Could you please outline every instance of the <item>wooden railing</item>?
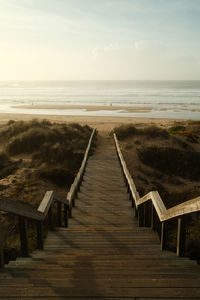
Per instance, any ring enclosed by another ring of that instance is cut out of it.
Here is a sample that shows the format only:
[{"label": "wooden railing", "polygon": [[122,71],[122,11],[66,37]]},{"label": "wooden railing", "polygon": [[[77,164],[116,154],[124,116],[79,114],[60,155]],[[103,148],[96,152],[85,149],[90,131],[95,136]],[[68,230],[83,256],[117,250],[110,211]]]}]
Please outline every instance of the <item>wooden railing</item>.
[{"label": "wooden railing", "polygon": [[140,198],[139,194],[127,167],[121,151],[117,137],[114,132],[114,137],[116,148],[117,153],[128,190],[130,197],[132,201],[132,205],[135,209],[135,214],[138,219],[138,225],[141,227],[146,226],[158,231],[160,237],[162,250],[166,249],[166,245],[168,240],[168,225],[171,220],[177,220],[177,245],[176,247],[178,256],[183,256],[185,252],[186,232],[187,214],[200,213],[200,196],[173,207],[169,209],[166,208],[158,192],[159,191],[152,191]]},{"label": "wooden railing", "polygon": [[[52,205],[55,200],[57,203],[57,226],[62,226],[62,212],[64,212],[64,225],[67,226],[68,222],[68,203],[67,199],[59,199],[54,195],[53,191],[46,191],[45,195],[38,208],[36,209],[26,204],[19,201],[14,201],[6,197],[0,196],[0,211],[4,211],[18,216],[19,220],[19,230],[21,249],[21,256],[25,257],[29,256],[28,237],[28,227],[27,225],[29,220],[35,221],[36,228],[37,234],[37,249],[43,249],[43,224],[47,217],[49,230],[53,230],[52,209]],[[1,259],[0,257],[1,267],[4,263],[3,254],[3,239],[1,235],[1,242],[0,249]],[[64,210],[62,210],[62,205],[64,205]]]},{"label": "wooden railing", "polygon": [[75,205],[75,199],[80,188],[80,187],[83,177],[87,163],[93,139],[96,132],[96,131],[95,127],[93,130],[86,150],[84,156],[81,166],[78,173],[77,174],[71,187],[67,195],[67,199],[69,204],[69,212],[70,218],[72,215],[72,207],[76,206]]},{"label": "wooden railing", "polygon": [[[74,201],[82,180],[91,147],[93,138],[96,131],[94,128],[93,130],[88,143],[80,169],[75,178],[74,182],[71,187],[66,199],[62,199],[54,195],[53,191],[47,191],[37,210],[29,205],[19,201],[14,201],[6,197],[0,196],[0,211],[7,212],[19,216],[19,230],[21,249],[21,255],[25,257],[29,256],[28,238],[27,225],[28,220],[32,220],[36,223],[37,239],[37,249],[43,249],[43,231],[42,229],[44,221],[47,219],[48,225],[49,230],[53,230],[52,205],[55,202],[57,202],[57,226],[60,227],[62,226],[64,220],[64,226],[67,227],[68,225],[68,218],[72,216],[72,206],[74,206]],[[4,266],[3,243],[3,234],[1,229],[0,234],[0,266]],[[64,204],[64,208],[62,207]]]}]

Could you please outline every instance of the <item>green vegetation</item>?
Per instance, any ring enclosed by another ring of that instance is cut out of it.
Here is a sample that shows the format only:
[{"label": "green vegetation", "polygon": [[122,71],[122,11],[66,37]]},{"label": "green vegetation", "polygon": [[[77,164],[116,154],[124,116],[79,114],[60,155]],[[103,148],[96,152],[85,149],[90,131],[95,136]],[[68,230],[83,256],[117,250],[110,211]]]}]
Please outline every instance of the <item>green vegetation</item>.
[{"label": "green vegetation", "polygon": [[137,128],[133,125],[131,124],[127,124],[129,125],[123,125],[119,127],[114,128],[114,132],[115,132],[119,140],[123,140],[129,137],[131,137],[135,135],[141,135],[153,138],[157,138],[162,137],[167,139],[169,136],[169,132],[168,134],[167,130],[154,126],[150,126],[143,128]]},{"label": "green vegetation", "polygon": [[174,126],[169,128],[170,135],[171,134],[176,134],[181,132],[181,133],[186,130],[186,127],[184,126],[178,125],[180,126]]},{"label": "green vegetation", "polygon": [[200,153],[192,151],[184,151],[176,148],[168,147],[162,147],[155,146],[149,147],[142,148],[138,150],[138,154],[140,159],[143,163],[152,167],[159,171],[169,175],[174,175],[193,180],[199,180],[200,178],[199,165],[200,167]]},{"label": "green vegetation", "polygon": [[173,126],[169,128],[169,133],[174,135],[181,136],[185,136],[187,141],[191,143],[199,143],[200,126],[200,122],[198,121],[189,121],[185,126],[181,125],[179,125]]}]

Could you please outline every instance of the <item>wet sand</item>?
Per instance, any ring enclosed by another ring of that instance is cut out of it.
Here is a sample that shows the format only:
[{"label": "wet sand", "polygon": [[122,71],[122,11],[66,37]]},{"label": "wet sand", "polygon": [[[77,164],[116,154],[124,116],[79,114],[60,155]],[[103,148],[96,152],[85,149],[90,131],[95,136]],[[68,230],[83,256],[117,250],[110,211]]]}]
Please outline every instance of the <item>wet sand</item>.
[{"label": "wet sand", "polygon": [[43,109],[66,110],[83,109],[87,111],[102,111],[100,110],[107,111],[117,111],[121,110],[125,112],[135,112],[133,113],[140,112],[138,113],[144,112],[148,112],[155,108],[151,107],[133,106],[107,106],[79,105],[46,105],[48,104],[40,105],[36,105],[32,104],[34,105],[26,105],[12,106],[13,108],[26,109]]}]

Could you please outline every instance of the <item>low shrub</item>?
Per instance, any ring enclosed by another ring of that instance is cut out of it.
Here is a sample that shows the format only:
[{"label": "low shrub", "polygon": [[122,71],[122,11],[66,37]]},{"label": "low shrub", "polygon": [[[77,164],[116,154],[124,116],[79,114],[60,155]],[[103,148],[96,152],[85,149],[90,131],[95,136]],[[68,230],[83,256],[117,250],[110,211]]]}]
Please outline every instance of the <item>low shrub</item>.
[{"label": "low shrub", "polygon": [[167,132],[168,131],[159,127],[153,126],[149,126],[142,129],[139,129],[138,132],[140,134],[145,135],[152,138],[156,138],[160,137],[165,138],[169,138],[169,133]]},{"label": "low shrub", "polygon": [[169,138],[169,134],[167,131],[167,130],[154,126],[150,126],[143,128],[136,128],[134,125],[130,124],[128,125],[123,125],[114,129],[115,132],[120,140],[122,140],[128,137],[135,135],[143,135],[152,138],[157,138],[161,137],[167,139],[165,138]]},{"label": "low shrub", "polygon": [[169,133],[172,134],[176,134],[182,132],[186,130],[186,127],[181,125],[177,125],[179,126],[173,126],[168,129]]},{"label": "low shrub", "polygon": [[32,128],[48,128],[52,126],[50,122],[46,120],[38,121],[40,120],[34,119],[32,120],[27,122],[23,121],[18,121],[10,120],[7,124],[0,132],[0,137],[2,137],[5,139],[9,139],[23,133]]},{"label": "low shrub", "polygon": [[37,128],[33,128],[19,135],[11,140],[7,146],[7,150],[11,155],[15,155],[23,153],[32,153],[36,151],[39,147],[49,139],[52,139],[53,142],[53,135],[49,133],[49,131],[47,128],[46,130]]},{"label": "low shrub", "polygon": [[8,155],[4,152],[0,152],[0,169],[4,167],[8,164],[9,160],[9,159]]},{"label": "low shrub", "polygon": [[174,148],[166,147],[159,147],[153,146],[155,147],[149,147],[138,149],[138,154],[140,159],[144,164],[148,165],[157,170],[169,175],[174,175],[193,180],[200,180],[199,164],[200,166],[200,153],[191,151],[185,151]]},{"label": "low shrub", "polygon": [[52,168],[47,168],[40,170],[40,176],[47,179],[51,180],[54,183],[60,186],[66,187],[64,186],[69,186],[73,183],[74,177],[72,173],[66,168],[60,167],[50,167]]},{"label": "low shrub", "polygon": [[119,127],[114,128],[114,132],[115,132],[118,138],[118,139],[122,140],[128,137],[136,134],[137,132],[137,130],[135,126],[131,124],[127,125],[123,125]]},{"label": "low shrub", "polygon": [[42,122],[43,126],[38,126],[37,120],[35,121],[37,126],[29,128],[24,132],[17,135],[10,140],[7,146],[7,151],[12,155],[17,155],[23,153],[31,153],[38,152],[42,149],[43,145],[48,145],[48,149],[53,149],[54,145],[59,145],[60,148],[65,148],[75,150],[84,150],[86,148],[91,130],[91,128],[87,127],[83,127],[78,124],[66,125],[59,124],[55,124],[50,126],[46,123]]}]

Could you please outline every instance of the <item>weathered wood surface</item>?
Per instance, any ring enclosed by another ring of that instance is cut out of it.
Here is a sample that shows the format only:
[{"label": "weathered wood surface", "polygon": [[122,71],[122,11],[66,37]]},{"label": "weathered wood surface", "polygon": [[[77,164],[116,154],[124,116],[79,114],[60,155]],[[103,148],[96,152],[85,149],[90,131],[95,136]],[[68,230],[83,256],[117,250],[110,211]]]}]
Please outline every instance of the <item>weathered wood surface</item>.
[{"label": "weathered wood surface", "polygon": [[19,259],[15,262],[10,263],[6,269],[2,269],[0,273],[0,299],[74,299],[135,299],[139,300],[172,299],[196,300],[200,298],[200,268],[196,263],[185,258],[177,258],[175,253],[160,251],[160,243],[156,233],[149,228],[139,228],[133,212],[113,143],[111,138],[100,137],[95,154],[89,160],[73,213],[73,218],[69,220],[69,228],[61,228],[49,233],[44,246],[44,251],[36,251],[31,258]]},{"label": "weathered wood surface", "polygon": [[32,219],[38,220],[42,220],[43,218],[43,214],[34,208],[27,204],[26,203],[14,201],[1,195],[0,196],[0,210],[11,213],[21,216],[26,217]]},{"label": "weathered wood surface", "polygon": [[45,195],[38,208],[38,212],[41,212],[42,213],[44,218],[45,218],[50,208],[53,201],[53,191],[47,191]]}]

